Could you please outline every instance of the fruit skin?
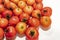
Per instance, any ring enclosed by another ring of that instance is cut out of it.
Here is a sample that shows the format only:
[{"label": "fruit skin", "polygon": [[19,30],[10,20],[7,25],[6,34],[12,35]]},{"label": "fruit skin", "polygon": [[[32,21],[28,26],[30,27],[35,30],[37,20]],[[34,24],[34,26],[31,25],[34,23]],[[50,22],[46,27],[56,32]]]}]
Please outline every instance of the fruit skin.
[{"label": "fruit skin", "polygon": [[18,8],[16,8],[13,10],[14,14],[14,15],[19,16],[21,13],[22,15],[22,9]]},{"label": "fruit skin", "polygon": [[9,21],[10,26],[11,25],[15,25],[19,22],[19,18],[16,16],[12,16]]},{"label": "fruit skin", "polygon": [[43,29],[48,29],[49,27],[50,29],[51,21],[50,17],[46,16],[42,16],[44,17],[41,17],[40,22]]},{"label": "fruit skin", "polygon": [[2,4],[2,0],[0,0],[0,4]]},{"label": "fruit skin", "polygon": [[11,10],[15,9],[16,7],[17,9],[17,5],[14,3],[10,1],[6,3],[5,4],[6,8],[10,9]]},{"label": "fruit skin", "polygon": [[33,10],[32,14],[32,18],[33,17],[40,19],[41,15],[41,11],[37,9],[38,10]]},{"label": "fruit skin", "polygon": [[38,36],[39,34],[38,30],[37,30],[33,27],[29,27],[28,29],[27,27],[26,34],[26,39],[29,40],[38,40]]},{"label": "fruit skin", "polygon": [[5,9],[3,5],[1,3],[0,6],[0,15],[3,11],[4,12]]},{"label": "fruit skin", "polygon": [[21,36],[25,34],[25,30],[27,29],[27,24],[23,22],[19,22],[16,26],[15,28],[16,28],[17,33]]},{"label": "fruit skin", "polygon": [[6,27],[8,24],[8,20],[5,18],[1,18],[0,21],[0,27],[2,28],[6,28]]},{"label": "fruit skin", "polygon": [[24,12],[30,15],[31,15],[32,11],[33,11],[33,7],[31,6],[27,6],[23,9],[24,11]]},{"label": "fruit skin", "polygon": [[0,28],[0,40],[3,39],[4,35],[4,32],[2,28]]},{"label": "fruit skin", "polygon": [[0,15],[0,19],[2,17],[1,13]]},{"label": "fruit skin", "polygon": [[2,16],[8,19],[10,19],[10,18],[12,15],[13,14],[11,10],[5,10],[2,14]]},{"label": "fruit skin", "polygon": [[31,18],[28,20],[28,24],[33,27],[38,28],[38,27],[40,24],[39,20],[35,18]]},{"label": "fruit skin", "polygon": [[19,1],[18,4],[18,5],[22,10],[26,5],[27,4],[23,1]]},{"label": "fruit skin", "polygon": [[8,26],[5,30],[5,34],[6,38],[11,40],[12,39],[16,36],[16,31],[14,27],[12,26]]},{"label": "fruit skin", "polygon": [[34,0],[38,3],[42,3],[43,0]]},{"label": "fruit skin", "polygon": [[27,0],[27,4],[29,5],[33,5],[35,2],[35,0]]},{"label": "fruit skin", "polygon": [[49,7],[44,7],[42,10],[42,15],[45,16],[51,16],[52,14],[52,9]]},{"label": "fruit skin", "polygon": [[22,1],[27,2],[27,0],[19,0]]},{"label": "fruit skin", "polygon": [[33,6],[34,9],[37,9],[42,10],[43,8],[43,4],[41,3],[34,3]]},{"label": "fruit skin", "polygon": [[16,4],[18,4],[19,0],[9,0],[15,3]]},{"label": "fruit skin", "polygon": [[26,13],[22,13],[20,16],[20,21],[25,22],[27,22],[29,20],[30,16]]}]

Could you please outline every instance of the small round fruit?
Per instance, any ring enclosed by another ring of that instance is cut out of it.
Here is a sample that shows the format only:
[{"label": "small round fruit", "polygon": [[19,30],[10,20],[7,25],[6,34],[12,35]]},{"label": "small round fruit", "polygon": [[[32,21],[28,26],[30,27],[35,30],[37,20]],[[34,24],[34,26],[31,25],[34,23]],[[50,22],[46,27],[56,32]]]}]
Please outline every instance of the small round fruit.
[{"label": "small round fruit", "polygon": [[21,13],[22,15],[22,9],[18,8],[16,8],[13,10],[14,14],[14,15],[19,16]]},{"label": "small round fruit", "polygon": [[38,27],[40,24],[39,20],[35,18],[30,18],[28,21],[28,23],[29,25],[34,27],[37,28],[38,28]]},{"label": "small round fruit", "polygon": [[31,6],[27,6],[24,8],[24,12],[30,15],[32,13],[33,9],[33,7]]},{"label": "small round fruit", "polygon": [[16,4],[18,4],[19,0],[9,0],[15,3]]},{"label": "small round fruit", "polygon": [[0,13],[2,13],[5,9],[3,5],[1,3],[0,5]]},{"label": "small round fruit", "polygon": [[4,32],[2,28],[0,28],[0,40],[3,39],[4,35]]},{"label": "small round fruit", "polygon": [[35,2],[35,0],[27,0],[27,4],[29,5],[33,5]]},{"label": "small round fruit", "polygon": [[6,10],[2,13],[3,17],[4,17],[8,19],[10,19],[10,18],[12,15],[12,11],[10,10]]},{"label": "small round fruit", "polygon": [[28,22],[26,21],[31,17],[26,13],[24,13],[20,15],[20,21],[24,22]]},{"label": "small round fruit", "polygon": [[42,15],[45,16],[51,16],[52,14],[52,9],[49,7],[44,7],[42,11]]},{"label": "small round fruit", "polygon": [[6,4],[5,4],[8,9],[12,10],[18,7],[17,6],[15,3],[11,2],[10,2]]},{"label": "small round fruit", "polygon": [[41,3],[34,3],[33,6],[34,9],[37,9],[42,10],[43,8],[43,4]]},{"label": "small round fruit", "polygon": [[36,0],[37,3],[42,3],[43,0]]},{"label": "small round fruit", "polygon": [[25,34],[25,30],[27,29],[27,24],[23,22],[19,22],[16,26],[17,27],[15,27],[17,32],[20,36]]},{"label": "small round fruit", "polygon": [[6,27],[8,24],[8,20],[5,18],[1,18],[0,21],[0,27],[2,28],[6,28]]},{"label": "small round fruit", "polygon": [[42,16],[44,17],[41,17],[40,22],[43,29],[48,29],[49,28],[51,24],[51,20],[50,17],[46,16]]},{"label": "small round fruit", "polygon": [[41,16],[41,11],[37,9],[38,10],[33,10],[32,15],[32,17],[38,18],[38,20]]},{"label": "small round fruit", "polygon": [[11,7],[10,6],[10,1],[8,0],[4,0],[4,6],[7,8]]},{"label": "small round fruit", "polygon": [[16,31],[14,27],[12,26],[8,26],[5,30],[5,34],[6,38],[11,40],[11,39],[15,38],[16,34]]},{"label": "small round fruit", "polygon": [[11,25],[15,25],[19,22],[19,18],[16,16],[12,16],[9,21],[10,26]]},{"label": "small round fruit", "polygon": [[28,29],[27,27],[26,34],[26,39],[29,40],[38,40],[38,36],[39,34],[38,30],[37,30],[33,27],[29,27]]},{"label": "small round fruit", "polygon": [[19,7],[23,9],[26,5],[27,4],[23,1],[19,1],[18,4]]}]

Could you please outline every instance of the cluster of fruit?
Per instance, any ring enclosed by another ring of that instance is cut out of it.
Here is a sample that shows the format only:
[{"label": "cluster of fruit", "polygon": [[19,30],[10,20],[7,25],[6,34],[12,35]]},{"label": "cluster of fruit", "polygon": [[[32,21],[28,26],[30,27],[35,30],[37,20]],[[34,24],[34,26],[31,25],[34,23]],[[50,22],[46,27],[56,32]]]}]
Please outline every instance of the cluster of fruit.
[{"label": "cluster of fruit", "polygon": [[43,7],[42,0],[0,0],[0,40],[4,38],[4,34],[6,38],[6,39],[13,40],[16,36],[17,32],[21,38],[22,37],[25,35],[27,40],[38,40],[39,33],[38,30],[39,26],[44,30],[46,30],[50,28],[51,22],[50,16],[52,15],[52,9],[49,7]]}]

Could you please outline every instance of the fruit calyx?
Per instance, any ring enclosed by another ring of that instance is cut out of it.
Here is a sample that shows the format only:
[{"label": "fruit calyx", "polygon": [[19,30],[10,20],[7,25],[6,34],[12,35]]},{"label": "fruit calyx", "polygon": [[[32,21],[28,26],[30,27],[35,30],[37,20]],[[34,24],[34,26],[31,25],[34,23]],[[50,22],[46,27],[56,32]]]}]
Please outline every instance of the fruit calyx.
[{"label": "fruit calyx", "polygon": [[33,37],[35,33],[35,32],[31,30],[30,33],[31,37]]}]

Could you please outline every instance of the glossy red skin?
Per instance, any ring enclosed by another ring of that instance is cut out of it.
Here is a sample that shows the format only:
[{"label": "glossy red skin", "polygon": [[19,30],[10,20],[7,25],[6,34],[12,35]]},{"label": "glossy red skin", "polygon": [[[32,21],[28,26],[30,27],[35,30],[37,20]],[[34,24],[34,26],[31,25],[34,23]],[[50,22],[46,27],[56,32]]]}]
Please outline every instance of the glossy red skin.
[{"label": "glossy red skin", "polygon": [[2,0],[0,0],[0,4],[2,4]]},{"label": "glossy red skin", "polygon": [[2,17],[0,14],[0,19]]},{"label": "glossy red skin", "polygon": [[4,36],[4,32],[2,28],[0,28],[0,38],[1,40]]},{"label": "glossy red skin", "polygon": [[12,16],[9,21],[10,26],[11,25],[15,25],[19,22],[19,18],[16,16]]},{"label": "glossy red skin", "polygon": [[42,3],[43,0],[36,0],[37,3]]},{"label": "glossy red skin", "polygon": [[5,18],[1,18],[0,21],[0,27],[2,28],[6,28],[6,27],[8,24],[8,20]]},{"label": "glossy red skin", "polygon": [[[44,7],[42,10],[42,15],[45,16],[51,16],[52,14],[52,9],[49,7]],[[45,9],[47,12],[44,12]]]},{"label": "glossy red skin", "polygon": [[37,9],[38,10],[33,10],[32,15],[32,17],[40,19],[41,15],[41,11]]},{"label": "glossy red skin", "polygon": [[5,29],[6,31],[5,35],[7,39],[11,39],[15,37],[16,35],[16,31],[14,27],[13,26],[9,26]]},{"label": "glossy red skin", "polygon": [[0,5],[0,13],[4,12],[5,9],[3,5],[1,3]]},{"label": "glossy red skin", "polygon": [[38,27],[40,24],[39,20],[35,18],[32,18],[28,20],[28,24],[31,26],[36,27],[34,28],[38,28]]},{"label": "glossy red skin", "polygon": [[23,10],[24,12],[30,15],[31,15],[32,11],[33,11],[33,7],[31,6],[26,6]]},{"label": "glossy red skin", "polygon": [[[27,20],[31,17],[26,13],[22,13],[20,16],[20,21],[27,22]],[[26,19],[26,21],[23,20]]]},{"label": "glossy red skin", "polygon": [[[29,27],[28,29],[27,27],[26,34],[26,39],[29,40],[38,40],[38,36],[39,34],[37,30],[33,27]],[[29,34],[32,29],[35,33],[33,37]]]},{"label": "glossy red skin", "polygon": [[2,14],[2,16],[6,18],[7,16],[11,17],[12,15],[13,14],[11,10],[5,10]]},{"label": "glossy red skin", "polygon": [[33,6],[34,9],[37,9],[42,10],[43,8],[43,4],[41,3],[34,3]]}]

